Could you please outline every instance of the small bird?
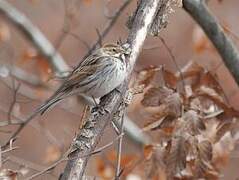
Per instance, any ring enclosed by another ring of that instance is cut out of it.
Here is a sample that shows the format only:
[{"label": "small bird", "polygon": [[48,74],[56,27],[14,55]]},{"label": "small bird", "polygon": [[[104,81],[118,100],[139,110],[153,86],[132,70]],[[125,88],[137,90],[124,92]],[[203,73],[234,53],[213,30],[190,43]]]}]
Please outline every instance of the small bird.
[{"label": "small bird", "polygon": [[76,94],[80,94],[94,98],[99,98],[107,94],[119,86],[123,82],[127,75],[127,68],[126,55],[130,55],[131,51],[129,44],[125,43],[126,44],[107,44],[96,50],[90,55],[81,62],[79,66],[70,73],[64,80],[63,84],[56,91],[37,111],[42,114],[52,106],[65,98]]}]

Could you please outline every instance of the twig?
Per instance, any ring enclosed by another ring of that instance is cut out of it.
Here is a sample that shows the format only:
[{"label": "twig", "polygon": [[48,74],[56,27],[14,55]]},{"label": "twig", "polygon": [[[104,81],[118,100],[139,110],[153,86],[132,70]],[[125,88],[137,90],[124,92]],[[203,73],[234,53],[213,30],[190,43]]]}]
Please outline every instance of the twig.
[{"label": "twig", "polygon": [[194,19],[202,28],[205,32],[215,47],[222,58],[226,66],[231,73],[238,85],[239,85],[239,55],[238,51],[233,43],[228,36],[224,33],[223,29],[208,8],[204,1],[205,0],[183,0],[183,6],[184,8]]},{"label": "twig", "polygon": [[[55,162],[51,165],[47,167],[41,171],[27,178],[27,180],[30,180],[42,175],[49,171],[53,169],[58,165],[64,161],[68,160],[67,156],[70,152],[70,150],[68,150],[63,156],[63,157]],[[96,154],[101,152],[112,145],[116,141],[124,135],[125,134],[121,134],[112,141],[109,143],[99,148],[93,152],[92,152],[89,154],[83,156],[81,157],[85,157],[87,156]]]},{"label": "twig", "polygon": [[47,172],[53,169],[58,165],[64,161],[68,160],[67,159],[65,156],[64,158],[62,158],[57,161],[43,170],[39,172],[34,174],[31,176],[25,179],[27,180],[31,180],[46,173]]},{"label": "twig", "polygon": [[[126,135],[134,142],[139,144],[140,145],[148,144],[150,142],[150,138],[144,134],[138,126],[126,115],[125,117],[125,121],[124,126]],[[22,83],[21,88],[18,92],[19,93],[24,96],[34,100],[39,100],[32,89],[27,86],[23,84]],[[60,104],[59,107],[65,110],[66,111],[78,116],[80,115],[78,111],[74,111],[71,109],[65,107]],[[27,119],[22,118],[21,119],[11,120],[11,125],[19,125]],[[5,78],[1,80],[3,80],[7,87],[11,88],[11,85],[10,78]],[[8,121],[6,120],[7,121],[2,121],[0,122],[0,126],[5,126],[9,125]],[[0,107],[0,110],[4,111],[6,113],[9,111],[6,109],[1,109]]]},{"label": "twig", "polygon": [[122,96],[124,96],[127,88],[131,73],[137,58],[141,50],[148,31],[153,20],[157,12],[158,7],[162,5],[162,0],[148,0],[146,1],[140,1],[138,6],[136,15],[128,38],[128,42],[131,46],[132,51],[128,61],[129,61],[128,72],[129,76],[125,81],[119,88],[120,92],[119,94],[117,90],[113,91],[103,98],[101,99],[100,106],[105,109],[106,109],[108,113],[101,114],[100,112],[91,113],[86,123],[81,130],[75,139],[75,143],[78,144],[79,149],[69,155],[69,160],[63,173],[60,179],[62,180],[71,179],[82,179],[89,157],[89,156],[81,158],[82,155],[92,152],[98,143],[103,132],[108,123],[110,122],[122,101]]},{"label": "twig", "polygon": [[16,87],[15,83],[15,79],[12,79],[12,83],[13,93],[13,99],[10,105],[8,113],[8,118],[7,116],[9,124],[11,124],[11,118],[12,112],[17,100],[17,93],[21,85],[19,82]]},{"label": "twig", "polygon": [[[121,162],[122,150],[123,136],[120,138],[119,138],[117,150],[117,161],[115,175],[115,180],[119,180],[121,172]],[[120,131],[121,135],[123,133],[124,129],[124,114],[121,118]],[[124,108],[123,111],[125,111]]]},{"label": "twig", "polygon": [[10,148],[5,150],[1,152],[2,154],[15,150],[20,148],[18,147],[12,147]]},{"label": "twig", "polygon": [[159,38],[165,47],[169,54],[172,60],[175,65],[176,68],[179,73],[181,80],[184,92],[185,94],[185,85],[186,87],[184,80],[183,75],[177,62],[175,57],[173,53],[163,38],[159,36]]},{"label": "twig", "polygon": [[68,66],[67,65],[63,59],[60,54],[56,53],[54,48],[52,45],[45,37],[40,31],[37,27],[34,26],[31,22],[24,14],[20,12],[5,0],[0,0],[0,13],[6,18],[14,25],[24,34],[26,38],[28,38],[44,57],[49,60],[49,61],[52,66],[54,71],[59,75],[64,75],[64,72],[68,72],[69,70]]},{"label": "twig", "polygon": [[132,1],[133,0],[125,0],[125,1],[119,8],[111,18],[107,25],[103,26],[105,27],[102,32],[99,36],[97,41],[92,46],[88,52],[84,57],[83,59],[84,59],[92,53],[101,42],[110,31],[114,25],[115,24],[122,13],[126,8]]}]

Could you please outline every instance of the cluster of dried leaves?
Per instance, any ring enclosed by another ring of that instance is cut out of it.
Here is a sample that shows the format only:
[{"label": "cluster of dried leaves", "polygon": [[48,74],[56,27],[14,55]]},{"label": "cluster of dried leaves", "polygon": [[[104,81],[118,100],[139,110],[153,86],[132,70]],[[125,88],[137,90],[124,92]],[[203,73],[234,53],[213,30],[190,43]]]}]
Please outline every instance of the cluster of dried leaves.
[{"label": "cluster of dried leaves", "polygon": [[138,84],[145,84],[146,87],[143,99],[141,102],[145,110],[149,111],[150,120],[143,129],[147,133],[158,134],[154,137],[154,142],[145,147],[146,173],[146,177],[150,179],[191,179],[195,178],[218,179],[220,175],[220,170],[227,160],[231,151],[233,150],[237,137],[236,130],[237,120],[239,113],[234,109],[228,105],[225,95],[220,85],[217,81],[215,76],[211,73],[195,63],[191,62],[186,68],[177,74],[171,72],[163,69],[153,67],[144,70],[139,73],[139,79]]}]

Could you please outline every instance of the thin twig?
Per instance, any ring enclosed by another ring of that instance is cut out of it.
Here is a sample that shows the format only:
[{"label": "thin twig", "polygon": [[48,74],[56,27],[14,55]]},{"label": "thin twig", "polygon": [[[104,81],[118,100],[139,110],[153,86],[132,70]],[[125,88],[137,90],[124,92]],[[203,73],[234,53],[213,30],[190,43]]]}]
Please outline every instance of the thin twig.
[{"label": "thin twig", "polygon": [[[67,155],[73,151],[69,150],[62,156],[63,157],[52,164],[41,171],[32,175],[33,176],[28,177],[27,180],[31,180],[46,173],[51,170],[55,168],[56,166],[65,161],[68,160],[67,156],[69,156]],[[89,154],[87,154],[81,157],[85,157],[90,155],[94,155],[101,152],[106,149],[112,145],[120,138],[125,134],[121,134],[112,141],[109,143],[97,149]]]},{"label": "thin twig", "polygon": [[[119,180],[121,172],[121,162],[122,150],[123,136],[120,138],[119,138],[117,150],[117,161],[115,175],[115,180]],[[122,115],[121,120],[120,129],[120,133],[123,134],[124,128],[124,115]]]},{"label": "thin twig", "polygon": [[107,25],[103,26],[105,27],[95,43],[95,44],[92,45],[90,49],[84,57],[83,59],[84,59],[88,56],[96,49],[98,45],[100,45],[101,42],[110,31],[114,25],[115,24],[122,13],[132,1],[133,0],[125,0],[125,1],[116,11],[109,21]]},{"label": "thin twig", "polygon": [[177,70],[179,72],[182,84],[184,93],[185,93],[185,88],[186,86],[184,80],[183,75],[178,64],[174,55],[172,51],[167,44],[163,38],[159,36],[159,38],[168,52],[173,62],[174,63]]},{"label": "thin twig", "polygon": [[35,178],[44,174],[53,169],[58,165],[64,161],[68,160],[67,159],[65,156],[64,158],[62,158],[57,161],[43,170],[37,173],[36,173],[31,176],[27,178],[25,179],[27,180],[31,180]]},{"label": "thin twig", "polygon": [[12,82],[13,94],[13,98],[9,108],[8,114],[7,119],[8,117],[8,123],[11,124],[11,118],[12,112],[17,100],[17,94],[19,89],[21,85],[19,82],[16,87],[15,83],[15,79],[12,78]]}]

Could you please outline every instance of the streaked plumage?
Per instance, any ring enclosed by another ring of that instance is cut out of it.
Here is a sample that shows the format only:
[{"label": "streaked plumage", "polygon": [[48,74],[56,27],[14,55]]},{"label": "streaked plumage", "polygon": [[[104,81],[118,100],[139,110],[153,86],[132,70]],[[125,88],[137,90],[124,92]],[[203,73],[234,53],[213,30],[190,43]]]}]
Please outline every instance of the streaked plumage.
[{"label": "streaked plumage", "polygon": [[96,50],[92,54],[82,61],[79,67],[72,71],[72,73],[65,79],[63,83],[55,93],[41,106],[39,110],[42,114],[50,107],[65,98],[72,95],[77,94],[83,94],[90,97],[98,98],[104,96],[117,87],[123,82],[126,76],[126,72],[127,64],[125,60],[125,55],[129,55],[130,51],[128,44],[120,45],[112,44],[108,44]]}]

